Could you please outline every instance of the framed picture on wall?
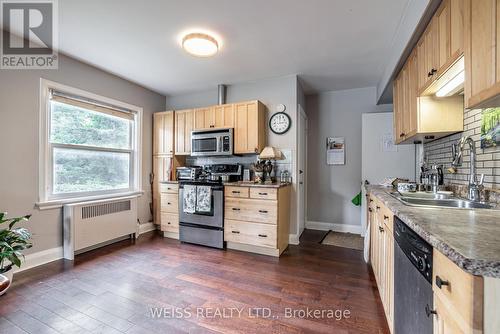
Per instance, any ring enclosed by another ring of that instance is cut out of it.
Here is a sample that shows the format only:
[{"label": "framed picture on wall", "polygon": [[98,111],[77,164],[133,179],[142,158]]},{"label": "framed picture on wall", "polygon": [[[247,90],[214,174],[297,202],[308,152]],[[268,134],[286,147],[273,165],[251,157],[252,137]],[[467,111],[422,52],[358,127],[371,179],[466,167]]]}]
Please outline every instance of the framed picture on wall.
[{"label": "framed picture on wall", "polygon": [[488,108],[483,110],[482,114],[481,129],[481,147],[482,149],[490,147],[499,146],[500,144],[500,108]]}]

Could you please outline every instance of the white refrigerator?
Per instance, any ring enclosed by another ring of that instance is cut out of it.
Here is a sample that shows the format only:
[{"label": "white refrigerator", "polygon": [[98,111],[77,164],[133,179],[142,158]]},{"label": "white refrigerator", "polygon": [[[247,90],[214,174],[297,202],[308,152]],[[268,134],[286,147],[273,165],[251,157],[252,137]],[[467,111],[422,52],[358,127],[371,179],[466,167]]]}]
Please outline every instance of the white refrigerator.
[{"label": "white refrigerator", "polygon": [[[382,112],[380,113],[366,113],[362,114],[362,183],[366,180],[371,184],[379,184],[386,178],[391,178],[396,177],[408,179],[414,182],[415,178],[415,144],[394,145],[393,138],[393,112]],[[365,190],[362,186],[362,201],[361,220],[362,234],[365,238],[365,246],[364,253],[365,261],[368,261],[368,252],[370,237],[369,233],[370,229],[367,225],[366,208],[367,204]]]}]

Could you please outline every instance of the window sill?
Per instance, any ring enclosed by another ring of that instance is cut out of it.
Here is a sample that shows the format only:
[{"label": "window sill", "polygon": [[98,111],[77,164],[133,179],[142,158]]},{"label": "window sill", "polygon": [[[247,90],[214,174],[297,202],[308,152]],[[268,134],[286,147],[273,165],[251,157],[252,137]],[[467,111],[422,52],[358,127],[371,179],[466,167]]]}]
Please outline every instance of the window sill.
[{"label": "window sill", "polygon": [[143,195],[145,191],[139,190],[141,191],[134,191],[121,193],[82,197],[66,199],[54,200],[39,202],[35,203],[35,207],[42,211],[45,210],[56,209],[60,209],[66,204],[72,204],[82,202],[120,198],[127,197],[139,197]]}]

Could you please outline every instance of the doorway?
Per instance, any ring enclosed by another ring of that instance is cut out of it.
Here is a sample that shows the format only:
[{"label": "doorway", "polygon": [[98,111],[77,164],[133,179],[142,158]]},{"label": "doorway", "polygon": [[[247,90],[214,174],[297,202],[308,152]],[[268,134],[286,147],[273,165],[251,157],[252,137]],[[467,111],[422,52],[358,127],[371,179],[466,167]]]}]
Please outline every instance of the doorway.
[{"label": "doorway", "polygon": [[298,226],[297,235],[300,239],[300,236],[304,230],[306,221],[307,211],[307,133],[308,129],[307,124],[307,116],[302,106],[298,103],[298,118],[297,131],[298,139],[297,148],[298,152],[297,173],[298,177],[297,196],[298,205],[297,206],[297,216]]}]

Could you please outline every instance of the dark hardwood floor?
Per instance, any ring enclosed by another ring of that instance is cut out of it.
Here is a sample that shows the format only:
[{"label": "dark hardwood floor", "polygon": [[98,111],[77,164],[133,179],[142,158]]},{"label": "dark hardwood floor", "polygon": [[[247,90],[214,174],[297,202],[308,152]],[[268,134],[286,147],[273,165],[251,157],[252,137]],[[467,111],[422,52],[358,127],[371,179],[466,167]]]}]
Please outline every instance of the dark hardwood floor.
[{"label": "dark hardwood floor", "polygon": [[[180,243],[176,240],[164,239],[153,232],[141,236],[136,242],[124,241],[78,256],[74,263],[61,260],[17,274],[12,287],[0,300],[0,333],[165,333],[385,333],[389,332],[372,272],[362,259],[362,252],[318,244],[325,232],[305,231],[298,246],[290,246],[280,259],[231,250],[223,251]],[[306,313],[308,309],[317,313]]]}]

